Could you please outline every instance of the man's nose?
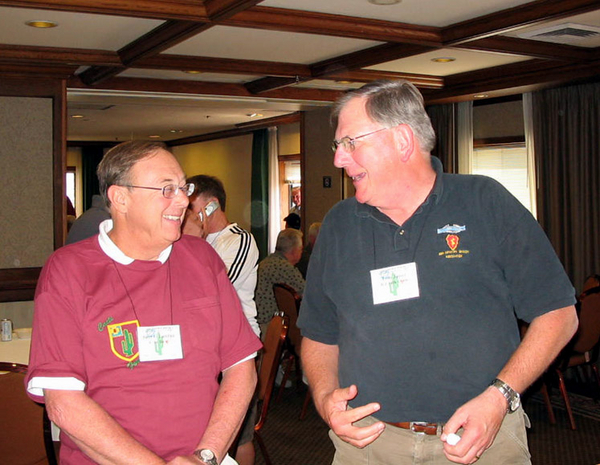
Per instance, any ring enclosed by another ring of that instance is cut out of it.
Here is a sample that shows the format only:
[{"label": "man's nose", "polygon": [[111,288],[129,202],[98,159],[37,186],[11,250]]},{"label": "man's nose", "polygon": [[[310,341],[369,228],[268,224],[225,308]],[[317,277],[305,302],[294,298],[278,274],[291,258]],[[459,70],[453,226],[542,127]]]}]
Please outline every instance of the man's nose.
[{"label": "man's nose", "polygon": [[337,146],[334,156],[334,166],[338,168],[343,168],[348,165],[351,159],[351,155],[345,150],[344,151],[343,145]]}]

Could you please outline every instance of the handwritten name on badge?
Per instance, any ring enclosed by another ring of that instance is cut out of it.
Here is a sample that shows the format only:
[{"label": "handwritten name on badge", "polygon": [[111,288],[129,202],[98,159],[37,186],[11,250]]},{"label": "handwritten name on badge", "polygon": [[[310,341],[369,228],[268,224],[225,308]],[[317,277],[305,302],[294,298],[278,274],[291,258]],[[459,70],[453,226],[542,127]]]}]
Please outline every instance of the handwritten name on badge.
[{"label": "handwritten name on badge", "polygon": [[375,305],[390,302],[404,300],[417,297],[419,296],[419,289],[416,262],[404,264],[370,271],[373,296],[373,302]]},{"label": "handwritten name on badge", "polygon": [[156,326],[148,327],[146,326],[138,327],[138,342],[139,346],[140,362],[182,359],[183,355],[180,329],[180,325],[166,325],[162,326]]}]

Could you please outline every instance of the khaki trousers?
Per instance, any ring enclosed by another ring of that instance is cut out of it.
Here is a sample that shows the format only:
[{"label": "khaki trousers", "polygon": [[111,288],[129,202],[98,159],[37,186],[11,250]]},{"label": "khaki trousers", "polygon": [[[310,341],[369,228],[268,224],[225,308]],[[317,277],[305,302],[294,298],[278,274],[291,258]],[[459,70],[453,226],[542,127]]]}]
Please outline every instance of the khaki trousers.
[{"label": "khaki trousers", "polygon": [[[328,432],[336,450],[332,465],[450,465],[455,463],[447,460],[443,452],[443,443],[438,436],[417,433],[387,424],[385,429],[379,438],[361,450],[341,440],[332,431]],[[521,407],[512,414],[507,414],[491,447],[487,449],[478,461],[476,465],[531,465],[527,442],[526,429],[529,425],[529,420]],[[372,424],[378,421],[373,417],[368,417],[355,424],[364,426]]]}]

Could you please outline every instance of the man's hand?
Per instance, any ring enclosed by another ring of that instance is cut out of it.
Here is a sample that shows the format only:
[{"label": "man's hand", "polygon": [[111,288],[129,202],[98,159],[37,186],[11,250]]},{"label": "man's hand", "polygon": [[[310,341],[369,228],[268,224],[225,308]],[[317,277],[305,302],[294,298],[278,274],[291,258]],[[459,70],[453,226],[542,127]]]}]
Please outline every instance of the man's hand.
[{"label": "man's hand", "polygon": [[384,422],[380,422],[364,427],[358,427],[353,425],[354,422],[369,416],[380,409],[379,403],[372,403],[356,408],[347,410],[348,401],[356,397],[358,390],[354,384],[347,388],[336,389],[327,395],[322,400],[322,410],[325,420],[336,435],[346,442],[358,448],[363,448],[378,438],[385,428]]},{"label": "man's hand", "polygon": [[[183,234],[191,235],[203,238],[205,238],[207,234],[205,232],[206,230],[204,222],[200,219],[200,216],[190,209],[187,209],[182,231]],[[204,211],[203,215],[206,220],[206,215]]]},{"label": "man's hand", "polygon": [[455,433],[463,427],[462,439],[454,446],[444,443],[444,452],[449,461],[464,464],[470,464],[475,462],[492,444],[499,430],[507,411],[506,401],[502,395],[496,388],[488,387],[483,393],[460,407],[448,421],[445,426],[441,439],[445,442],[449,433]]}]

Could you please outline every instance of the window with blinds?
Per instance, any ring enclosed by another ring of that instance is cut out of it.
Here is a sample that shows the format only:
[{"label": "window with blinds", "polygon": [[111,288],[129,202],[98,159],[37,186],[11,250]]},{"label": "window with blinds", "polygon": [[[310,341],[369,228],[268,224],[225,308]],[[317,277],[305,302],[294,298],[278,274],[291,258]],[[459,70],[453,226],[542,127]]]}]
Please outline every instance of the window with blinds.
[{"label": "window with blinds", "polygon": [[532,197],[530,190],[531,186],[529,180],[527,153],[524,143],[522,146],[515,146],[507,147],[493,146],[474,148],[472,160],[472,173],[484,175],[494,178],[499,182],[509,191],[530,211],[532,211],[531,205]]}]

